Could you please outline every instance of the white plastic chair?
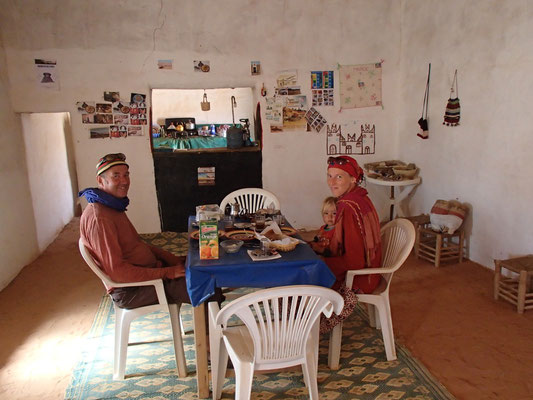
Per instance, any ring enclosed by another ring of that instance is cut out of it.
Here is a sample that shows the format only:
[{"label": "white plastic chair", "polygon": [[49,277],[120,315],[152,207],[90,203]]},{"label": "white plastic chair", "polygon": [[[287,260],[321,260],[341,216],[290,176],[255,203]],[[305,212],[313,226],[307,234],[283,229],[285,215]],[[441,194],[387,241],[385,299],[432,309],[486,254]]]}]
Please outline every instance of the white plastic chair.
[{"label": "white plastic chair", "polygon": [[[317,373],[318,367],[319,325],[321,312],[330,317],[332,312],[340,313],[344,304],[342,296],[332,289],[308,285],[297,285],[265,289],[245,295],[229,303],[220,310],[217,302],[209,302],[208,307],[209,319],[213,399],[220,399],[229,355],[235,370],[235,399],[250,399],[254,371],[267,370],[301,365],[305,382],[312,400],[318,400]],[[235,314],[245,325],[228,326],[228,321]]]},{"label": "white plastic chair", "polygon": [[[381,274],[383,279],[378,287],[370,294],[357,294],[358,301],[368,305],[369,322],[372,327],[381,328],[387,360],[391,361],[396,359],[396,354],[389,298],[389,290],[394,272],[402,266],[413,248],[416,234],[413,224],[409,220],[397,218],[385,225],[381,230],[382,250],[382,268],[366,268],[358,270],[351,270],[347,272],[345,284],[351,289],[355,275]],[[342,322],[331,331],[330,338],[328,360],[328,364],[331,369],[339,369],[341,343],[342,339]]]},{"label": "white plastic chair", "polygon": [[241,210],[246,210],[250,213],[254,213],[260,209],[266,209],[272,204],[276,210],[280,210],[280,202],[274,194],[262,188],[244,188],[232,192],[225,197],[220,204],[220,208],[223,212],[227,204],[238,202]]},{"label": "white plastic chair", "polygon": [[113,380],[124,380],[130,326],[131,322],[140,316],[157,311],[161,311],[168,312],[170,316],[174,347],[178,372],[179,377],[187,377],[187,371],[180,326],[181,324],[179,316],[181,304],[168,304],[165,293],[163,283],[161,279],[140,282],[124,283],[118,283],[111,280],[99,267],[97,263],[87,249],[80,238],[79,241],[79,247],[82,257],[95,274],[101,279],[106,289],[113,287],[125,287],[154,286],[159,303],[153,305],[145,306],[133,309],[124,309],[119,307],[114,304],[115,316],[115,331]]}]

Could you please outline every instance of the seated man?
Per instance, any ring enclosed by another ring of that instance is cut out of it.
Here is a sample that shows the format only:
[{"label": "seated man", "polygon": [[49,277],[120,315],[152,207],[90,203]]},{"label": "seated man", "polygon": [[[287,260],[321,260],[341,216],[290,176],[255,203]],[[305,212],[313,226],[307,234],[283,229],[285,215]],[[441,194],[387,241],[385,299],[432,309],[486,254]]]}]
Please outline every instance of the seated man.
[{"label": "seated man", "polygon": [[[127,196],[130,184],[129,169],[124,153],[106,155],[100,159],[96,167],[98,188],[88,188],[80,192],[79,196],[85,196],[89,203],[82,214],[80,222],[80,234],[84,244],[106,274],[115,282],[136,282],[162,278],[169,303],[190,303],[186,285],[184,263],[186,257],[178,257],[160,248],[149,245],[142,241],[137,232],[125,213],[129,200]],[[142,287],[110,288],[109,293],[120,308],[134,308],[157,303],[157,296],[153,286],[140,286]],[[222,297],[218,291],[211,300],[220,301]]]}]

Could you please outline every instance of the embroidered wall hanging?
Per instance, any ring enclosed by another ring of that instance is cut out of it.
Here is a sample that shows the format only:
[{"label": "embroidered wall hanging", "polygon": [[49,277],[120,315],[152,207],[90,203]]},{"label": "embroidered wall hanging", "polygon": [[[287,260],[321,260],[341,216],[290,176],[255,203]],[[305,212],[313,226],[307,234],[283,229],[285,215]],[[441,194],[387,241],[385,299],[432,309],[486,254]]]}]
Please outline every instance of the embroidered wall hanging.
[{"label": "embroidered wall hanging", "polygon": [[344,154],[348,155],[353,154],[375,154],[375,125],[367,124],[360,124],[360,132],[356,132],[357,125],[353,128],[353,134],[349,133],[349,128],[345,126],[345,132],[343,133],[341,126],[336,124],[327,124],[327,130],[326,141],[327,155],[333,155]]},{"label": "embroidered wall hanging", "polygon": [[340,93],[341,109],[346,109],[377,106],[382,106],[382,62],[379,63],[343,66],[339,66]]},{"label": "embroidered wall hanging", "polygon": [[[456,69],[455,72],[454,77],[450,91],[450,96],[448,100],[447,105],[445,112],[443,124],[449,126],[455,126],[459,125],[460,115],[460,104],[458,96],[457,71]],[[453,97],[455,92],[455,99]]]}]

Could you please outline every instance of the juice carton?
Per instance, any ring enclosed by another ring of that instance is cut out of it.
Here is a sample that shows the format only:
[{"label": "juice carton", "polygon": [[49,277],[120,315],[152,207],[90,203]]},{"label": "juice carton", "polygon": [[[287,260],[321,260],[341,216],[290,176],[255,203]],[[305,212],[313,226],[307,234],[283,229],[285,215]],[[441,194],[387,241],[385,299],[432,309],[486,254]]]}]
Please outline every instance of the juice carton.
[{"label": "juice carton", "polygon": [[199,223],[199,243],[200,259],[219,259],[218,227],[218,221],[214,219],[207,220],[201,220]]}]

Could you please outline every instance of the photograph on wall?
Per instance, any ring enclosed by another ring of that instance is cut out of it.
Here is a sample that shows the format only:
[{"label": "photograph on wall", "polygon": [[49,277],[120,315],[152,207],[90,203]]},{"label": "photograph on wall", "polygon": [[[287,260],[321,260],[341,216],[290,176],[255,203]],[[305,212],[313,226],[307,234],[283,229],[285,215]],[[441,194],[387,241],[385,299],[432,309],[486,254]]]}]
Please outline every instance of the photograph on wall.
[{"label": "photograph on wall", "polygon": [[127,133],[128,135],[129,136],[143,136],[143,127],[141,126],[129,126],[127,127],[128,131]]},{"label": "photograph on wall", "polygon": [[326,143],[327,155],[354,155],[375,154],[376,136],[375,138],[376,131],[375,124],[358,123],[355,121],[352,123],[347,123],[342,125],[332,124],[326,126]]},{"label": "photograph on wall", "polygon": [[301,90],[300,86],[287,86],[289,87],[284,87],[278,88],[280,87],[275,88],[275,95],[285,96],[290,95],[297,95],[301,94]]},{"label": "photograph on wall", "polygon": [[195,72],[202,72],[206,73],[210,71],[210,61],[204,60],[194,60],[193,63],[193,67]]},{"label": "photograph on wall", "polygon": [[201,186],[211,186],[215,185],[215,167],[198,167],[198,185]]},{"label": "photograph on wall", "polygon": [[312,106],[334,106],[334,71],[311,71],[311,78],[312,100]]},{"label": "photograph on wall", "polygon": [[113,113],[125,114],[129,114],[132,107],[133,106],[137,107],[137,103],[131,103],[119,101],[113,103],[112,109]]},{"label": "photograph on wall", "polygon": [[158,60],[158,69],[165,70],[172,70],[173,68],[173,60]]},{"label": "photograph on wall", "polygon": [[113,115],[111,114],[95,114],[94,117],[94,123],[103,124],[113,124]]},{"label": "photograph on wall", "polygon": [[82,114],[82,124],[93,124],[94,122],[94,114]]},{"label": "photograph on wall", "polygon": [[131,93],[130,100],[131,103],[136,103],[141,104],[139,103],[145,104],[146,100],[146,94],[135,93]]},{"label": "photograph on wall", "polygon": [[112,104],[104,103],[96,103],[96,112],[99,113],[111,114],[112,112]]},{"label": "photograph on wall", "polygon": [[378,106],[382,106],[382,63],[374,63],[372,64],[350,65],[340,66],[339,71],[340,93],[341,109],[347,109]]},{"label": "photograph on wall", "polygon": [[121,125],[129,125],[130,123],[129,115],[127,114],[113,114],[113,118],[114,124]]},{"label": "photograph on wall", "polygon": [[56,61],[54,60],[34,59],[34,63],[35,67],[37,83],[39,87],[49,89],[56,90],[60,90],[59,85],[59,76],[57,68]]},{"label": "photograph on wall", "polygon": [[260,62],[258,61],[251,61],[251,75],[260,75],[261,73],[261,69]]},{"label": "photograph on wall", "polygon": [[109,138],[110,136],[110,132],[109,127],[100,127],[98,128],[90,128],[89,133],[90,131],[90,138],[92,139],[96,139]]},{"label": "photograph on wall", "polygon": [[119,92],[113,91],[104,91],[104,101],[110,102],[113,103],[120,101],[120,96]]},{"label": "photograph on wall", "polygon": [[327,122],[327,120],[313,107],[311,107],[307,112],[305,115],[305,118],[309,126],[317,132],[320,132],[324,126]]},{"label": "photograph on wall", "polygon": [[83,114],[85,113],[90,114],[94,114],[96,110],[95,102],[93,101],[81,101],[76,103],[77,110],[78,112]]}]

